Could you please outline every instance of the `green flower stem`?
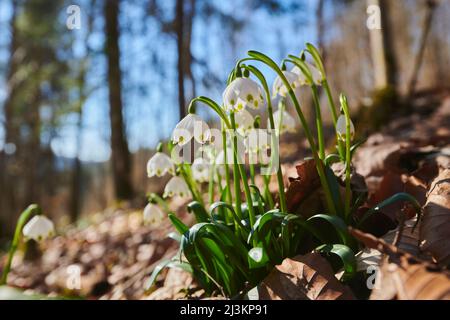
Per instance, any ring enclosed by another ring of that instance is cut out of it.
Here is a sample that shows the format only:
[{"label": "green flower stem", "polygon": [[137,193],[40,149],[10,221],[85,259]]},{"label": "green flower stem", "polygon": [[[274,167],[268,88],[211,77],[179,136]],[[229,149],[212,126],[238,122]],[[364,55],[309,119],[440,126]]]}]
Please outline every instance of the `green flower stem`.
[{"label": "green flower stem", "polygon": [[[249,65],[242,66],[255,75],[259,80],[266,94],[267,106],[268,113],[269,117],[270,126],[275,130],[276,127],[273,115],[273,109],[271,99],[270,91],[265,78],[263,74],[259,70],[259,69],[253,66]],[[287,208],[285,190],[281,165],[280,156],[278,150],[278,144],[276,144],[272,136],[272,146],[277,150],[273,150],[274,154],[278,156],[278,162],[277,179],[279,191],[280,199],[280,208],[282,213],[287,213]],[[240,60],[242,61],[249,60],[248,58]]]},{"label": "green flower stem", "polygon": [[345,207],[344,211],[346,220],[348,221],[350,213],[351,195],[351,183],[350,179],[351,173],[351,150],[350,152],[351,144],[351,122],[349,110],[347,100],[345,96],[341,94],[341,98],[340,98],[344,113],[346,121],[346,125],[345,148],[346,146],[345,154],[346,158],[345,163],[346,167],[345,168],[345,172],[346,176],[345,181]]},{"label": "green flower stem", "polygon": [[[333,123],[336,130],[336,125],[338,117],[336,108],[331,92],[328,81],[326,77],[326,73],[320,53],[315,46],[310,43],[305,44],[307,48],[307,52],[309,52],[313,58],[315,62],[316,66],[320,71],[322,75],[322,85],[324,88],[328,97],[329,107],[331,111]],[[342,158],[343,155],[344,147],[343,143],[339,138],[336,131],[336,139],[338,146],[338,151]]]},{"label": "green flower stem", "polygon": [[232,203],[232,197],[231,186],[229,168],[228,164],[227,145],[226,132],[225,128],[225,124],[222,120],[221,122],[222,134],[222,143],[224,154],[224,165],[223,163],[225,170],[225,178],[227,190],[227,197],[228,203]]},{"label": "green flower stem", "polygon": [[[236,127],[235,118],[233,111],[230,115],[231,123],[233,130],[233,142],[234,156],[234,160],[235,170],[237,166],[238,171],[239,170],[238,174],[233,178],[238,179],[237,184],[235,180],[235,185],[240,185],[239,180],[239,174],[242,179],[244,188],[245,197],[246,197],[249,215],[250,227],[252,228],[256,220],[250,188],[248,182],[248,178],[244,166],[240,163],[238,163],[238,148]],[[236,195],[236,200],[238,199],[240,195]],[[240,192],[240,188],[236,191]],[[236,201],[236,206],[239,203]]]},{"label": "green flower stem", "polygon": [[255,182],[255,167],[253,163],[250,163],[249,167],[250,171],[250,180],[252,185],[256,185]]},{"label": "green flower stem", "polygon": [[344,147],[343,143],[339,138],[336,128],[337,121],[338,117],[335,104],[332,95],[328,82],[326,78],[325,77],[322,81],[322,86],[324,87],[326,94],[328,98],[329,106],[331,110],[333,124],[335,128],[336,136],[336,142],[337,140],[339,154],[342,155],[343,153]]},{"label": "green flower stem", "polygon": [[7,260],[4,268],[0,282],[0,285],[7,285],[7,278],[10,271],[14,255],[17,250],[19,243],[23,227],[32,215],[36,214],[40,214],[41,208],[37,205],[32,203],[26,210],[22,212],[18,220],[15,230],[11,246],[10,247]]},{"label": "green flower stem", "polygon": [[[209,184],[208,188],[209,200],[209,201],[211,205],[214,201],[214,177],[215,169],[215,165],[214,161],[211,165],[210,171]],[[220,182],[219,183],[220,185]]]},{"label": "green flower stem", "polygon": [[316,123],[318,139],[319,151],[319,158],[323,161],[325,158],[325,144],[323,132],[323,124],[320,105],[319,97],[317,87],[315,84],[312,84],[311,87],[313,95],[313,99],[316,115]]},{"label": "green flower stem", "polygon": [[204,207],[205,205],[203,199],[200,194],[195,183],[192,178],[192,176],[188,167],[181,163],[180,168],[180,172],[188,187],[192,194],[194,200],[198,202]]},{"label": "green flower stem", "polygon": [[269,175],[263,175],[264,185],[264,190],[265,196],[271,209],[274,208],[274,201],[269,187],[271,178],[273,176]]},{"label": "green flower stem", "polygon": [[323,123],[321,113],[320,103],[319,98],[317,87],[314,82],[310,69],[304,61],[296,56],[290,55],[290,59],[285,59],[286,62],[292,63],[300,69],[307,79],[311,86],[314,107],[315,111],[315,115],[317,132],[317,139],[319,151],[319,158],[324,162],[325,156],[325,145],[323,131]]},{"label": "green flower stem", "polygon": [[330,212],[330,214],[335,215],[336,211],[334,203],[332,199],[331,192],[325,174],[324,170],[323,163],[318,156],[316,146],[310,130],[306,120],[301,110],[300,105],[291,86],[281,70],[275,62],[268,57],[261,53],[254,51],[249,51],[248,54],[256,60],[262,62],[267,65],[275,71],[282,80],[284,84],[288,90],[289,95],[294,103],[295,108],[298,115],[311,149],[313,157],[315,161],[317,171],[320,178],[321,183],[324,190],[328,208]]}]

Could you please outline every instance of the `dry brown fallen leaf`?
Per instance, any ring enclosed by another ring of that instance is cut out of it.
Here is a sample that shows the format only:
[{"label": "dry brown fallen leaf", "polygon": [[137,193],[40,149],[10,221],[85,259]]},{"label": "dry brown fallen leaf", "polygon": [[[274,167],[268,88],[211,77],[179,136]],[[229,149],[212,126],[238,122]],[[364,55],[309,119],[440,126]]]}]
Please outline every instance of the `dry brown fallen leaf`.
[{"label": "dry brown fallen leaf", "polygon": [[293,258],[286,258],[281,265],[276,266],[269,276],[258,286],[259,300],[351,300],[355,299],[353,294],[349,288],[343,284],[336,278],[332,269],[327,260],[317,253],[309,253],[305,255],[299,255]]},{"label": "dry brown fallen leaf", "polygon": [[421,250],[430,252],[439,264],[446,265],[450,265],[450,169],[445,169],[432,183],[429,192],[427,201],[424,207],[424,212],[420,230]]},{"label": "dry brown fallen leaf", "polygon": [[286,192],[286,199],[288,212],[300,214],[307,218],[323,210],[323,207],[321,199],[320,180],[316,168],[314,160],[305,160],[296,166],[298,177],[296,178],[290,178],[290,184]]},{"label": "dry brown fallen leaf", "polygon": [[382,262],[377,274],[375,285],[371,295],[370,299],[375,300],[446,300],[450,299],[450,273],[446,270],[440,269],[437,265],[420,260],[390,244],[369,234],[350,228],[351,234],[369,248],[376,249],[386,255]]}]

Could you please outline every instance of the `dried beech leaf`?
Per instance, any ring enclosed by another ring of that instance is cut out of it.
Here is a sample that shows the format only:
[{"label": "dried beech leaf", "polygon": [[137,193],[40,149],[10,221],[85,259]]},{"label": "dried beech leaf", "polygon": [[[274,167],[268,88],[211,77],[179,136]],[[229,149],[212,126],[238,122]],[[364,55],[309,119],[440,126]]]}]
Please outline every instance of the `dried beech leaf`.
[{"label": "dried beech leaf", "polygon": [[437,265],[420,260],[390,244],[369,234],[350,228],[350,233],[369,248],[376,249],[386,255],[382,262],[377,274],[376,282],[370,298],[373,300],[391,300],[395,299],[404,300],[433,300],[450,299],[450,273],[446,270],[440,269]]},{"label": "dried beech leaf", "polygon": [[427,201],[424,208],[424,212],[420,230],[420,238],[421,242],[420,246],[422,250],[430,252],[439,264],[446,265],[450,265],[450,169],[445,169],[433,182],[430,188]]},{"label": "dried beech leaf", "polygon": [[319,212],[322,208],[321,194],[320,185],[321,187],[319,176],[318,176],[314,160],[306,160],[296,166],[298,177],[290,179],[290,184],[287,190],[286,195],[287,206],[288,212],[294,213],[309,214],[313,215],[315,213]]},{"label": "dried beech leaf", "polygon": [[[418,219],[415,218],[405,221],[401,236],[397,244],[398,248],[415,256],[425,260],[430,259],[420,252],[419,243],[419,228],[420,224],[414,228]],[[365,271],[370,266],[379,266],[381,262],[382,254],[381,252],[375,249],[366,247],[356,255],[358,271]],[[398,235],[400,227],[390,231],[380,238],[386,242],[392,244]]]},{"label": "dried beech leaf", "polygon": [[349,288],[337,280],[331,267],[327,260],[317,253],[310,253],[305,255],[300,255],[293,258],[286,258],[281,265],[276,266],[274,270],[269,275],[258,287],[259,298],[263,300],[350,300],[354,299],[353,294]]}]

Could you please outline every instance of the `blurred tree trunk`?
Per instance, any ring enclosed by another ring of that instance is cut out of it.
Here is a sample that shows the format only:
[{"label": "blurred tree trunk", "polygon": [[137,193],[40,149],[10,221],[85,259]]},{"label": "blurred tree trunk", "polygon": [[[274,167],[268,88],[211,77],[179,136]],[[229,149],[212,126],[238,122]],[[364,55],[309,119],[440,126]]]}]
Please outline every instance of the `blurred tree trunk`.
[{"label": "blurred tree trunk", "polygon": [[321,53],[324,64],[325,65],[325,55],[324,34],[325,25],[324,20],[324,0],[318,0],[318,3],[316,9],[316,18],[317,40],[317,44],[319,49]]},{"label": "blurred tree trunk", "polygon": [[397,83],[397,66],[392,36],[392,28],[389,4],[389,0],[368,0],[368,5],[374,5],[380,8],[381,17],[381,29],[373,28],[370,32],[371,53],[372,55],[375,85],[375,89],[381,90],[389,87],[395,90]]},{"label": "blurred tree trunk", "polygon": [[191,92],[190,95],[190,99],[193,99],[196,95],[196,84],[195,79],[192,68],[193,61],[193,57],[191,47],[192,41],[193,27],[194,19],[196,11],[196,0],[188,0],[188,7],[185,11],[186,28],[185,32],[186,34],[185,38],[186,40],[184,44],[184,54],[186,63],[185,64],[186,74],[189,79]]},{"label": "blurred tree trunk", "polygon": [[83,109],[89,93],[87,92],[86,83],[87,73],[89,60],[92,53],[92,50],[88,43],[89,38],[93,30],[93,23],[96,0],[90,0],[90,6],[88,15],[87,28],[84,39],[86,53],[80,62],[79,74],[77,83],[78,89],[78,102],[77,109],[78,117],[77,121],[76,154],[73,165],[71,187],[71,195],[69,211],[71,222],[75,222],[78,218],[81,210],[81,199],[82,193],[81,189],[83,182],[82,164],[80,158],[82,147],[83,119]]},{"label": "blurred tree trunk", "polygon": [[130,199],[133,195],[133,189],[131,183],[131,159],[125,134],[123,118],[123,110],[121,88],[120,53],[119,44],[119,1],[117,0],[105,0],[104,8],[105,24],[105,52],[107,57],[110,113],[111,137],[112,161],[112,165],[115,195],[117,199]]},{"label": "blurred tree trunk", "polygon": [[86,100],[85,85],[86,72],[85,63],[82,63],[78,80],[79,102],[77,107],[78,111],[77,127],[76,150],[77,150],[73,166],[71,186],[71,195],[69,213],[71,222],[75,222],[79,216],[80,210],[81,191],[82,179],[82,165],[79,157],[82,147],[82,139],[83,117],[83,107]]},{"label": "blurred tree trunk", "polygon": [[179,118],[181,119],[185,117],[186,113],[186,108],[184,79],[185,77],[184,56],[184,0],[176,0],[176,4],[175,9],[176,13],[175,16],[175,28],[177,43],[177,47],[178,59],[177,63],[178,83],[178,92],[179,114]]},{"label": "blurred tree trunk", "polygon": [[24,158],[24,165],[22,169],[24,173],[26,189],[24,200],[20,207],[24,207],[31,203],[39,203],[39,188],[37,181],[41,153],[40,142],[41,125],[40,116],[40,107],[42,100],[41,90],[40,90],[39,81],[34,89],[35,91],[30,102],[28,112],[26,112],[25,120],[29,130],[29,138],[22,151]]},{"label": "blurred tree trunk", "polygon": [[[21,58],[18,52],[18,30],[16,24],[18,2],[14,0],[11,2],[12,8],[12,15],[10,21],[10,25],[11,39],[9,47],[9,58],[6,85],[6,98],[4,103],[5,139],[5,144],[9,144],[17,146],[18,133],[14,115],[14,103],[18,90],[18,84],[14,77],[17,71]],[[8,228],[5,230],[0,230],[1,234],[10,235],[12,231],[12,212],[16,210],[14,187],[8,184],[13,181],[9,177],[9,163],[14,154],[6,154],[5,146],[0,152],[0,190],[3,190],[0,194],[0,226]]]},{"label": "blurred tree trunk", "polygon": [[412,75],[409,83],[408,88],[407,96],[410,97],[414,94],[416,87],[419,74],[422,64],[427,42],[428,37],[432,25],[434,14],[436,10],[435,10],[438,4],[438,0],[426,0],[426,12],[420,40],[419,45],[419,50],[415,58],[415,63],[414,63]]}]

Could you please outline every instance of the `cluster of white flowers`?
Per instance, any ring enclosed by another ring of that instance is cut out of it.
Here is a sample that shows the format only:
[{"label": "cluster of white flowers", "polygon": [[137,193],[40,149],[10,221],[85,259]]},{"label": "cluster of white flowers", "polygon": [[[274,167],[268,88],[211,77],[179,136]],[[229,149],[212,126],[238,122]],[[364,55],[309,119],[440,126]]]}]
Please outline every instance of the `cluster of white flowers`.
[{"label": "cluster of white flowers", "polygon": [[[240,161],[244,151],[252,157],[257,156],[271,148],[271,139],[267,131],[255,127],[255,120],[249,109],[255,110],[263,108],[266,102],[264,92],[260,85],[249,77],[237,77],[226,88],[223,93],[223,107],[225,114],[233,112],[235,121],[235,130],[243,138],[239,140],[245,147],[237,152]],[[175,175],[175,165],[171,158],[161,152],[157,152],[149,161],[147,165],[148,177],[156,176],[161,177],[168,173],[173,176],[166,185],[163,196],[168,197],[178,196],[183,198],[192,196],[189,186],[183,178]],[[172,135],[172,142],[180,147],[186,145],[194,138],[196,142],[206,146],[214,140],[212,132],[207,123],[197,115],[190,113],[176,125]],[[291,98],[288,94],[289,90],[282,78],[278,76],[274,81],[272,88],[272,98],[277,101],[278,109],[273,114],[275,128],[271,128],[280,134],[287,132],[295,132],[296,122],[288,111],[293,105]],[[201,184],[211,179],[211,170],[215,170],[223,176],[225,167],[224,148],[227,148],[228,164],[233,160],[233,150],[227,146],[221,146],[220,151],[209,152],[207,160],[201,157],[194,160],[191,166],[192,172],[192,179]],[[305,61],[305,65],[309,71],[310,77],[305,75],[300,68],[296,66],[289,71],[282,71],[285,78],[298,100],[301,94],[300,90],[301,86],[321,85],[324,77],[318,68]],[[163,215],[161,209],[153,204],[149,204],[144,211],[145,221],[158,222]],[[338,134],[341,139],[345,139],[345,117],[341,116],[338,121],[337,126]],[[352,137],[354,132],[353,124],[351,124]],[[270,118],[267,122],[270,128]]]}]

